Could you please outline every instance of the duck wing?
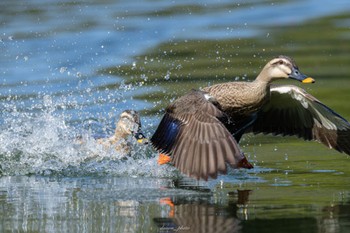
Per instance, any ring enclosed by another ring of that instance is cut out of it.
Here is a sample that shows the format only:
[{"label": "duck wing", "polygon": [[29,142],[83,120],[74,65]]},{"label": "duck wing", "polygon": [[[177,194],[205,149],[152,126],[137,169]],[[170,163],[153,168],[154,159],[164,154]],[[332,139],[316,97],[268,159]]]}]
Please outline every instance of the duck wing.
[{"label": "duck wing", "polygon": [[151,139],[153,146],[162,153],[171,155],[173,165],[183,173],[196,178],[207,180],[209,177],[216,178],[218,173],[226,173],[226,162],[235,168],[240,167],[252,168],[252,166],[241,152],[236,141],[227,129],[223,123],[229,121],[228,117],[221,111],[220,106],[214,98],[209,96],[206,92],[193,90],[190,93],[178,99],[166,108],[165,114]]},{"label": "duck wing", "polygon": [[282,86],[270,86],[271,95],[270,100],[257,114],[256,120],[252,126],[253,133],[271,133],[275,135],[295,135],[306,140],[315,140],[320,142],[329,147],[350,155],[350,124],[348,121],[301,88],[291,85],[286,85]]}]

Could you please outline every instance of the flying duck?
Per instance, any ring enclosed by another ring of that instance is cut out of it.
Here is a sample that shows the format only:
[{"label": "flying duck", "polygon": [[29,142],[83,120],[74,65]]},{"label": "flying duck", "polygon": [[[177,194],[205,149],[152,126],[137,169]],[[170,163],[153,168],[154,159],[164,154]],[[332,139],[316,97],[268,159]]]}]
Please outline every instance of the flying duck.
[{"label": "flying duck", "polygon": [[305,140],[316,140],[331,148],[350,155],[350,125],[348,121],[301,88],[291,85],[272,85],[271,83],[278,79],[292,79],[305,83],[313,83],[314,79],[301,73],[297,65],[291,58],[281,55],[268,62],[253,82],[227,82],[206,87],[201,90],[193,90],[171,103],[165,110],[165,114],[151,139],[151,143],[160,153],[159,164],[170,162],[184,174],[199,179],[217,178],[218,173],[226,173],[227,169],[226,164],[234,168],[253,168],[237,145],[243,134],[251,132],[286,136],[287,135],[294,135]]}]

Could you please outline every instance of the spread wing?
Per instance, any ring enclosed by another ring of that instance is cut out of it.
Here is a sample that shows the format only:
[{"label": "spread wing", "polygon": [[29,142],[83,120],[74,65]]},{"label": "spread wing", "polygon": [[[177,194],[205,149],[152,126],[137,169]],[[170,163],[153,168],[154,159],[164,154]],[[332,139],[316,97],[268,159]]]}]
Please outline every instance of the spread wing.
[{"label": "spread wing", "polygon": [[275,135],[295,135],[306,140],[315,140],[320,142],[329,147],[350,155],[350,123],[341,116],[302,89],[298,87],[290,85],[291,86],[273,86],[270,88],[271,92],[271,98],[268,104],[265,105],[258,114],[255,122],[252,126],[252,131],[255,133],[271,133]]},{"label": "spread wing", "polygon": [[166,112],[151,140],[154,147],[162,153],[169,154],[172,158],[172,162],[181,172],[198,179],[202,178],[206,180],[210,177],[216,178],[218,173],[226,173],[226,162],[233,167],[241,167],[252,168],[241,152],[235,140],[221,121],[229,120],[221,110],[217,102],[205,92],[193,90],[186,95],[178,99],[166,109]]}]

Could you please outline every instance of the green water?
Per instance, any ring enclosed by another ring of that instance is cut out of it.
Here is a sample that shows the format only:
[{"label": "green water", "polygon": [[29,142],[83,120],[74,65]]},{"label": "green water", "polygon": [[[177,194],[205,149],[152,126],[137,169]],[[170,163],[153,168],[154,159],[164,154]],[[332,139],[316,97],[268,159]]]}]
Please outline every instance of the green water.
[{"label": "green water", "polygon": [[[293,57],[302,71],[316,79],[316,84],[302,86],[308,91],[346,117],[350,118],[347,100],[350,96],[349,87],[350,59],[348,55],[350,50],[348,23],[349,14],[342,14],[313,20],[303,24],[284,27],[263,27],[264,32],[261,36],[250,38],[223,40],[194,40],[165,43],[155,48],[148,49],[145,53],[134,58],[133,64],[107,68],[99,72],[126,77],[127,83],[155,86],[161,91],[136,96],[135,98],[151,101],[168,100],[181,95],[192,88],[197,88],[220,82],[236,80],[253,80],[268,61],[275,56],[282,54]],[[156,108],[150,109],[145,113],[153,113],[157,109],[163,108],[167,104],[163,102]],[[296,85],[300,83],[289,82]]]}]

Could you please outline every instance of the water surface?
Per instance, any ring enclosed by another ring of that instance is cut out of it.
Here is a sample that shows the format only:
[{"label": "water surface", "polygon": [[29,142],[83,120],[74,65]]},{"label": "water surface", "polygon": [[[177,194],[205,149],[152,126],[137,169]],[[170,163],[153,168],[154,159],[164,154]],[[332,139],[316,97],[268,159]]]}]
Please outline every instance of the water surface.
[{"label": "water surface", "polygon": [[[197,182],[183,176],[170,166],[157,166],[157,153],[149,146],[133,145],[132,157],[128,157],[103,148],[92,139],[95,134],[110,135],[113,131],[116,118],[125,108],[141,111],[145,135],[151,136],[167,103],[190,89],[230,80],[252,80],[268,60],[275,55],[284,54],[294,57],[303,72],[314,77],[317,82],[304,88],[346,118],[350,119],[349,99],[350,47],[350,6],[347,1],[282,1],[174,1],[170,2],[156,1],[40,1],[1,1],[0,6],[0,50],[0,124],[0,232],[169,232],[173,231],[192,232],[348,232],[350,227],[350,162],[348,157],[314,142],[303,142],[294,138],[277,138],[270,136],[248,135],[242,139],[241,148],[256,167],[251,170],[232,170],[215,180]],[[76,141],[77,136],[84,136],[84,145]]]}]

